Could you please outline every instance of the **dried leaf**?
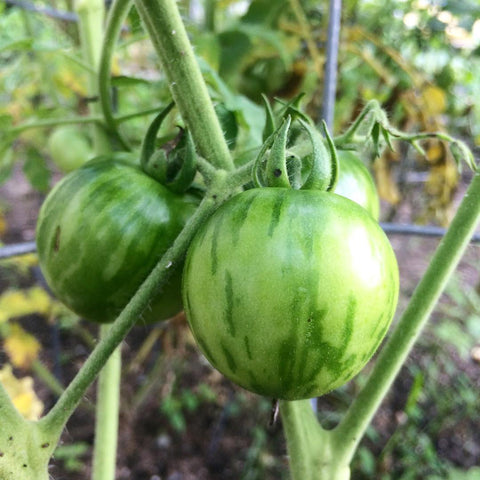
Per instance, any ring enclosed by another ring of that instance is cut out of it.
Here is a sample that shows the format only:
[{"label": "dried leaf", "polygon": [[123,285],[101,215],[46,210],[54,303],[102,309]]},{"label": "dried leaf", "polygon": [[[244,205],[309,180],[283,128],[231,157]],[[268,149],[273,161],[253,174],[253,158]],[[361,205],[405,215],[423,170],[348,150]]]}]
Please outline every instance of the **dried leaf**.
[{"label": "dried leaf", "polygon": [[11,362],[15,367],[25,369],[29,368],[34,360],[37,359],[41,346],[35,337],[27,332],[18,324],[11,324],[8,335],[4,341],[4,349],[8,356]]},{"label": "dried leaf", "polygon": [[33,287],[25,291],[17,290],[8,290],[0,296],[0,323],[7,321],[8,319],[36,313],[46,315],[50,310],[52,302],[46,291],[39,287]]},{"label": "dried leaf", "polygon": [[0,381],[3,385],[11,399],[14,405],[18,410],[22,416],[28,420],[38,420],[43,412],[44,406],[40,399],[37,396],[33,388],[33,378],[28,376],[18,379],[13,375],[11,365],[7,364],[0,371]]},{"label": "dried leaf", "polygon": [[446,92],[438,86],[428,85],[422,90],[422,100],[426,111],[425,113],[431,116],[439,115],[444,112],[447,106],[447,99]]}]

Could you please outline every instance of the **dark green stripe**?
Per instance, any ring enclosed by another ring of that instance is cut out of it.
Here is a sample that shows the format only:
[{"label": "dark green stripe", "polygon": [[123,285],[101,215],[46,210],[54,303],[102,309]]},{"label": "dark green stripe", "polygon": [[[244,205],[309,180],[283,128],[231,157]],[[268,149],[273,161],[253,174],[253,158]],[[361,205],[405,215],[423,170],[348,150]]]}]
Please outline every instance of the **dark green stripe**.
[{"label": "dark green stripe", "polygon": [[235,337],[236,333],[235,325],[233,319],[233,305],[234,299],[233,297],[234,293],[232,283],[232,277],[229,271],[225,271],[225,304],[226,306],[224,314],[224,319],[227,324],[228,332],[232,337]]},{"label": "dark green stripe", "polygon": [[234,373],[237,371],[237,366],[233,356],[232,355],[228,349],[222,344],[221,347],[224,355],[227,361],[228,366],[231,372]]},{"label": "dark green stripe", "polygon": [[244,222],[248,215],[250,209],[256,198],[256,195],[251,194],[250,196],[246,195],[243,197],[244,201],[237,202],[235,206],[236,206],[232,213],[230,223],[234,226],[231,230],[233,246],[237,245],[240,238],[241,229]]},{"label": "dark green stripe", "polygon": [[244,342],[247,355],[248,359],[251,360],[253,359],[251,350],[248,336],[245,336],[244,338]]},{"label": "dark green stripe", "polygon": [[343,343],[341,347],[345,351],[352,337],[354,321],[356,313],[357,302],[355,297],[352,293],[348,300],[347,312],[345,320],[345,326],[343,338]]},{"label": "dark green stripe", "polygon": [[285,198],[285,194],[282,190],[274,192],[276,193],[275,197],[275,201],[272,208],[270,222],[268,232],[268,236],[272,237],[273,233],[279,222],[282,211]]},{"label": "dark green stripe", "polygon": [[211,235],[211,247],[210,251],[211,265],[211,274],[215,275],[217,271],[218,263],[217,249],[218,247],[218,240],[220,237],[220,231],[222,226],[224,215],[217,215],[214,219],[213,226],[213,231]]}]

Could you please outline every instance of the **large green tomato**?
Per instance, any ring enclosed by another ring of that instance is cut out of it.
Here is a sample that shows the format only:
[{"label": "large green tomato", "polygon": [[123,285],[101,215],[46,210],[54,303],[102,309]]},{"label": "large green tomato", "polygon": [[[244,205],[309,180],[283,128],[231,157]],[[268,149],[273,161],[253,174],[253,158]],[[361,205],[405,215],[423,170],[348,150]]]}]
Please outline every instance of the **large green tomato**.
[{"label": "large green tomato", "polygon": [[184,306],[190,326],[201,350],[214,367],[236,383],[253,392],[275,398],[292,400],[319,396],[345,383],[360,371],[376,350],[390,325],[397,303],[399,284],[397,263],[389,241],[375,220],[362,208],[350,200],[332,193],[276,188],[260,188],[242,192],[220,207],[196,234],[188,251],[184,269],[183,284]]},{"label": "large green tomato", "polygon": [[89,159],[93,157],[93,151],[88,139],[78,126],[66,125],[65,126],[57,127],[50,136],[47,143],[49,153],[52,160],[55,164],[62,172],[67,173],[81,166]]},{"label": "large green tomato", "polygon": [[351,199],[366,209],[377,220],[379,219],[380,203],[378,193],[373,178],[365,165],[359,158],[357,154],[351,151],[342,151],[338,150],[339,168],[339,174],[337,183],[335,187],[335,193]]},{"label": "large green tomato", "polygon": [[[110,158],[101,157],[87,163],[62,179],[50,193],[41,208],[37,226],[37,247],[40,266],[49,286],[59,299],[79,315],[92,321],[109,322],[115,319],[163,254],[170,246],[196,207],[197,199],[187,195],[180,196],[171,192],[130,163]],[[146,320],[162,320],[175,314],[182,309],[180,288],[181,280],[181,265],[176,270],[167,286],[154,299],[146,315]]]}]

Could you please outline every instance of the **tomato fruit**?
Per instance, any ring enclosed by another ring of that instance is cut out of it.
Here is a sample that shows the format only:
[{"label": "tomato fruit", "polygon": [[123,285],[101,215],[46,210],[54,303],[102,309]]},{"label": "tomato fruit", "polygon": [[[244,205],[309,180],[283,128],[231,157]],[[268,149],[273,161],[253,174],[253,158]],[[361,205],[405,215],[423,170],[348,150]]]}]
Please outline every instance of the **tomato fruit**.
[{"label": "tomato fruit", "polygon": [[275,398],[292,400],[319,396],[343,384],[359,372],[376,350],[390,325],[397,304],[399,281],[396,259],[388,239],[375,220],[361,207],[352,201],[336,194],[310,190],[294,190],[279,188],[257,188],[240,193],[221,206],[195,235],[186,257],[183,278],[183,296],[186,315],[199,348],[214,367],[239,385],[253,392]]},{"label": "tomato fruit", "polygon": [[93,157],[93,153],[92,148],[87,137],[78,126],[66,125],[55,129],[48,139],[47,145],[50,156],[55,165],[65,174],[83,165],[86,161]]},{"label": "tomato fruit", "polygon": [[378,194],[375,183],[368,169],[360,159],[357,154],[351,151],[345,151],[338,150],[339,170],[339,176],[334,190],[336,194],[344,196],[354,201],[363,207],[378,221],[380,209],[380,203]]},{"label": "tomato fruit", "polygon": [[[81,317],[97,322],[109,322],[115,319],[163,254],[170,246],[196,207],[198,201],[194,196],[174,194],[130,163],[108,157],[99,157],[67,175],[51,191],[41,208],[37,226],[36,239],[40,266],[48,284],[57,297]],[[146,314],[146,320],[162,320],[175,314],[182,309],[180,288],[181,280],[181,266],[178,267],[167,285],[152,301],[151,308]]]}]

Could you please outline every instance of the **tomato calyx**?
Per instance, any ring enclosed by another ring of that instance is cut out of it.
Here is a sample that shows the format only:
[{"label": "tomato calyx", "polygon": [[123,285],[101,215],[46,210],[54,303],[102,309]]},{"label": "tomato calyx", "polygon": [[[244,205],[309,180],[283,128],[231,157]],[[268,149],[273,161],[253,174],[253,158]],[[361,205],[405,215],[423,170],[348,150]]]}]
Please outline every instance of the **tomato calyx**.
[{"label": "tomato calyx", "polygon": [[171,140],[163,143],[159,149],[156,149],[157,137],[158,132],[164,120],[175,104],[172,102],[159,113],[154,119],[150,125],[144,138],[141,149],[141,156],[140,160],[142,169],[145,173],[175,193],[184,193],[191,187],[197,171],[195,146],[194,148],[193,140],[189,131],[180,127],[179,133]]},{"label": "tomato calyx", "polygon": [[[332,139],[324,122],[323,125],[326,138],[326,144],[321,134],[306,115],[294,117],[288,113],[280,125],[266,138],[255,160],[253,170],[253,182],[256,187],[273,187],[329,191],[334,189],[338,176],[338,160],[336,150]],[[307,154],[302,157],[294,153],[294,149],[290,149],[290,134],[294,120],[297,122],[310,144],[310,148]],[[269,128],[276,124],[270,109],[266,109],[271,113],[267,114]],[[303,173],[305,165],[310,169],[304,179]]]}]

